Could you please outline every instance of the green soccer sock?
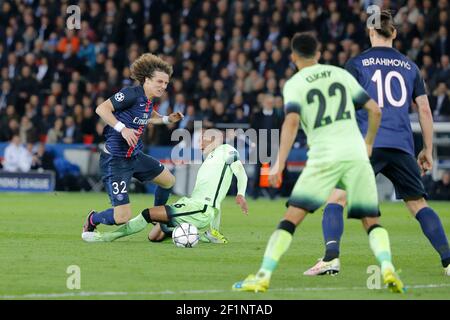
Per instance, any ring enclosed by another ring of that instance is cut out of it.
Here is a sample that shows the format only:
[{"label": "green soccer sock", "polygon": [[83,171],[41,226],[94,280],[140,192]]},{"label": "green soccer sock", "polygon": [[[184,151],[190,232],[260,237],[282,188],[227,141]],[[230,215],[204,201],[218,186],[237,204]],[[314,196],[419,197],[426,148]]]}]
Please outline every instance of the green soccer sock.
[{"label": "green soccer sock", "polygon": [[293,235],[289,232],[285,230],[281,229],[277,229],[271,236],[265,251],[263,261],[260,269],[257,274],[258,277],[266,278],[270,278],[272,273],[276,268],[281,257],[288,249],[292,241]]},{"label": "green soccer sock", "polygon": [[395,269],[392,264],[392,260],[390,247],[390,243],[388,233],[384,228],[380,227],[376,227],[369,232],[369,240],[370,246],[376,258],[380,264],[383,273],[386,269],[391,269],[395,271]]},{"label": "green soccer sock", "polygon": [[102,236],[103,240],[108,242],[113,241],[119,238],[134,234],[139,232],[145,228],[148,224],[144,217],[140,213],[138,216],[132,219],[125,224],[121,226],[117,229],[115,231],[102,233]]},{"label": "green soccer sock", "polygon": [[220,230],[221,216],[221,211],[219,210],[215,210],[212,221],[211,220],[210,226],[211,228],[216,230]]}]

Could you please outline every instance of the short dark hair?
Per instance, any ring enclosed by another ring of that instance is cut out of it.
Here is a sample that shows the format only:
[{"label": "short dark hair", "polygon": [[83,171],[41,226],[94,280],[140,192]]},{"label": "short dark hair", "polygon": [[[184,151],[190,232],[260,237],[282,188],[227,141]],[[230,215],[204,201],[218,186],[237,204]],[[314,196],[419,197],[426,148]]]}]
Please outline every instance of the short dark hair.
[{"label": "short dark hair", "polygon": [[390,11],[388,10],[382,10],[380,14],[380,28],[375,28],[376,32],[380,35],[387,39],[391,38],[395,30],[395,27],[392,15]]},{"label": "short dark hair", "polygon": [[149,53],[145,53],[133,62],[130,69],[131,73],[131,78],[137,80],[141,85],[145,82],[145,78],[150,78],[150,79],[154,76],[154,72],[157,71],[163,72],[171,76],[173,72],[172,66],[170,65],[160,58],[154,55]]},{"label": "short dark hair", "polygon": [[295,34],[291,41],[291,47],[292,51],[296,53],[299,56],[305,58],[313,58],[318,48],[318,42],[315,36],[311,33],[307,32],[302,32],[304,33],[299,33]]}]

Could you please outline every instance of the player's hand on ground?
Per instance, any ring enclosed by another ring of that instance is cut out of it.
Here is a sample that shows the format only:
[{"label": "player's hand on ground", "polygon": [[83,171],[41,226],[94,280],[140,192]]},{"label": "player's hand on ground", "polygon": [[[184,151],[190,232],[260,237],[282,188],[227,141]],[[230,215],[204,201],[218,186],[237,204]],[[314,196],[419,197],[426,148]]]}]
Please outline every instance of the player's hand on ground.
[{"label": "player's hand on ground", "polygon": [[237,203],[240,207],[243,213],[247,215],[248,213],[248,206],[245,197],[241,195],[237,195],[236,198],[236,205]]},{"label": "player's hand on ground", "polygon": [[425,149],[424,149],[419,153],[417,161],[419,167],[421,171],[421,174],[422,176],[433,168],[433,163],[432,152]]},{"label": "player's hand on ground", "polygon": [[130,147],[134,147],[137,143],[139,139],[139,132],[136,130],[127,128],[123,128],[123,129],[121,132],[122,137],[127,141],[127,143]]},{"label": "player's hand on ground", "polygon": [[172,113],[169,115],[169,119],[170,123],[175,123],[179,121],[184,118],[184,115],[180,112],[174,112],[176,113]]}]

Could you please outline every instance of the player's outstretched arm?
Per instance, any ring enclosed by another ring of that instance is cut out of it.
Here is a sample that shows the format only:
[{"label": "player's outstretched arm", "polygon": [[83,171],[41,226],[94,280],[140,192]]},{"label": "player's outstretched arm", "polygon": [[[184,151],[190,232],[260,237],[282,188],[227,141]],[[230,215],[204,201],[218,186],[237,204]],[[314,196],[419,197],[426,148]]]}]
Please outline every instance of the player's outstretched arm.
[{"label": "player's outstretched arm", "polygon": [[247,176],[244,168],[241,161],[237,160],[230,165],[230,167],[234,175],[236,176],[237,180],[237,186],[238,190],[236,198],[236,203],[240,206],[242,211],[244,214],[248,214],[248,208],[245,196],[247,186],[248,178]]},{"label": "player's outstretched arm", "polygon": [[300,119],[300,115],[295,112],[289,112],[286,116],[282,126],[281,132],[281,136],[280,147],[276,163],[271,167],[269,178],[269,181],[272,186],[276,187],[279,183],[280,178],[283,171],[290,151],[297,135],[297,132],[299,128]]},{"label": "player's outstretched arm", "polygon": [[161,116],[158,112],[154,111],[153,110],[152,115],[152,116],[149,122],[149,123],[156,124],[166,124],[175,123],[179,121],[184,118],[184,115],[180,112],[171,113],[170,115],[166,116]]},{"label": "player's outstretched arm", "polygon": [[135,146],[138,141],[138,131],[132,129],[126,128],[124,124],[116,119],[113,113],[115,108],[109,99],[102,103],[97,107],[95,111],[101,118],[104,121],[111,127],[115,130],[121,133],[122,137],[126,140],[129,146]]},{"label": "player's outstretched arm", "polygon": [[427,95],[421,95],[415,98],[415,102],[417,103],[419,116],[419,122],[421,127],[423,138],[423,150],[419,153],[417,162],[421,170],[422,175],[428,171],[432,169],[433,163],[432,153],[433,143],[433,121],[432,114],[429,103]]},{"label": "player's outstretched arm", "polygon": [[370,99],[365,103],[363,107],[368,113],[368,128],[367,133],[365,137],[366,146],[367,146],[368,155],[371,156],[372,151],[372,147],[381,121],[381,110],[377,103],[372,99]]}]

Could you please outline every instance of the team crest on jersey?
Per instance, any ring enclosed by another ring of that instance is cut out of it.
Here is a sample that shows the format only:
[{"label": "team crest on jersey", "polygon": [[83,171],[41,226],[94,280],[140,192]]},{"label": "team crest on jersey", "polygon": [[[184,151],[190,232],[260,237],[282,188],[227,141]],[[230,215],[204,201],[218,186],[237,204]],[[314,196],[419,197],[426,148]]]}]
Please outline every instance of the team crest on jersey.
[{"label": "team crest on jersey", "polygon": [[122,92],[117,92],[119,93],[116,93],[114,97],[116,101],[121,102],[124,100],[125,96]]}]

